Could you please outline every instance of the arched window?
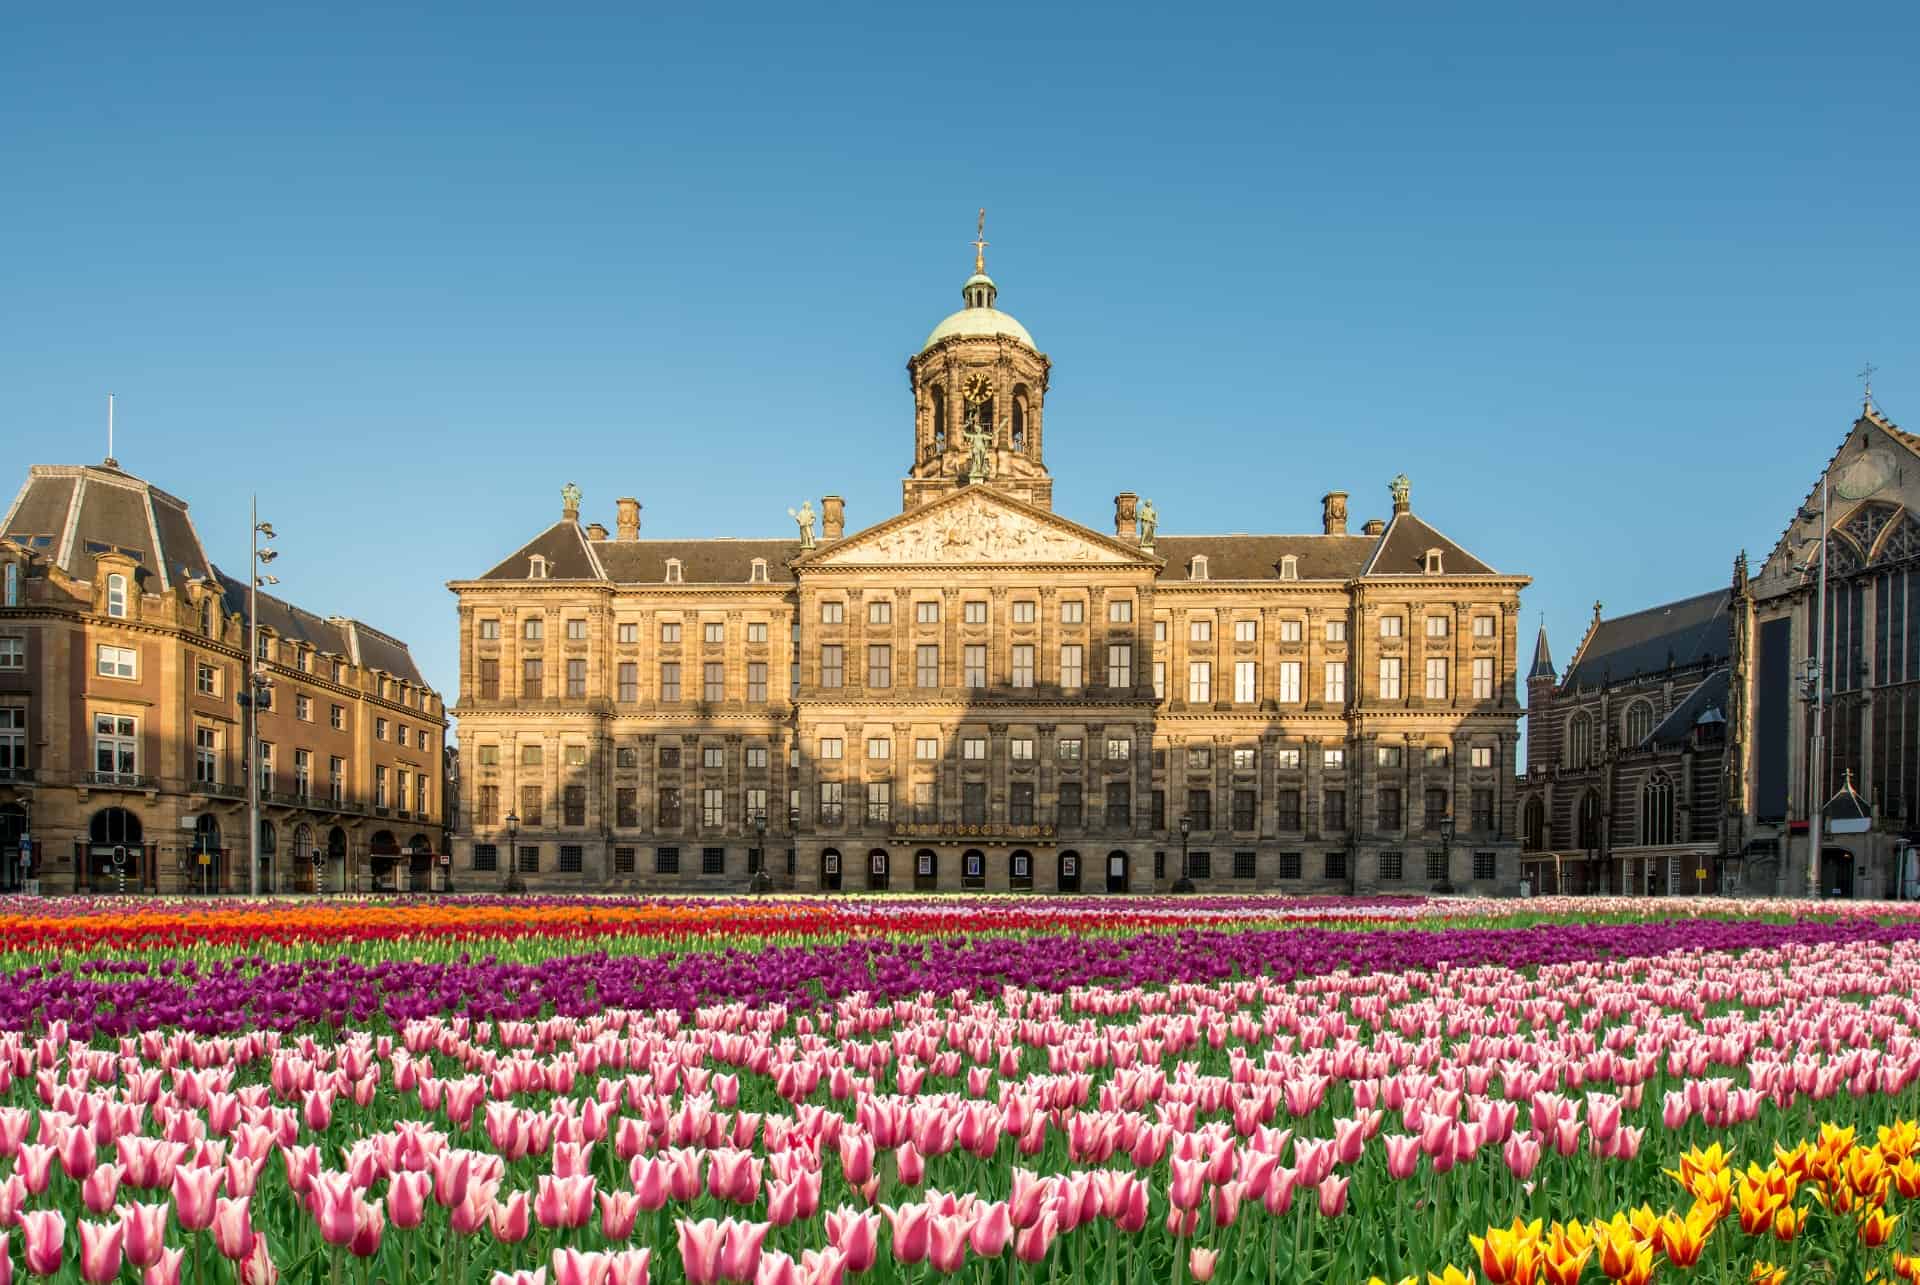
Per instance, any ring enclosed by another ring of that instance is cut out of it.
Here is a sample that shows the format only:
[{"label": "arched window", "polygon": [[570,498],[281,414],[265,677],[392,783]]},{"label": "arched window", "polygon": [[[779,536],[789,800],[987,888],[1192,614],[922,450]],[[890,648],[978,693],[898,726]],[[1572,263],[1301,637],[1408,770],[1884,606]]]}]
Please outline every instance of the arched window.
[{"label": "arched window", "polygon": [[1589,791],[1581,800],[1577,814],[1576,841],[1578,847],[1596,852],[1600,846],[1601,828],[1601,812],[1600,799],[1597,792]]},{"label": "arched window", "polygon": [[1547,847],[1545,840],[1545,810],[1543,802],[1535,797],[1527,802],[1523,815],[1523,840],[1524,848],[1529,851],[1543,851]]},{"label": "arched window", "polygon": [[277,850],[277,834],[275,826],[271,820],[263,818],[260,823],[259,856],[269,856],[275,854]]},{"label": "arched window", "polygon": [[8,563],[5,568],[4,575],[4,606],[15,607],[19,605],[20,596],[19,587],[19,568],[17,563]]},{"label": "arched window", "polygon": [[310,859],[315,850],[312,827],[303,822],[297,825],[293,834],[293,854],[296,859]]},{"label": "arched window", "polygon": [[937,454],[946,452],[948,443],[948,433],[945,391],[943,385],[935,384],[930,390],[933,451]]},{"label": "arched window", "polygon": [[1651,734],[1654,726],[1652,702],[1640,699],[1629,706],[1624,719],[1624,743],[1628,748],[1641,746]]},{"label": "arched window", "polygon": [[89,824],[90,842],[95,845],[118,845],[137,846],[142,842],[143,828],[139,817],[126,809],[113,807],[100,810],[93,815]]},{"label": "arched window", "polygon": [[116,573],[107,576],[107,612],[111,617],[124,618],[127,614],[127,580],[124,575]]},{"label": "arched window", "polygon": [[1566,766],[1573,768],[1582,768],[1590,765],[1593,758],[1593,720],[1585,710],[1574,714],[1568,725],[1566,757]]},{"label": "arched window", "polygon": [[1013,400],[1012,407],[1011,449],[1017,453],[1024,453],[1027,448],[1027,412],[1026,397],[1023,389],[1016,389]]},{"label": "arched window", "polygon": [[212,637],[214,633],[214,615],[212,597],[202,598],[199,615],[201,632],[205,636]]},{"label": "arched window", "polygon": [[1641,843],[1647,845],[1666,845],[1674,842],[1674,800],[1671,780],[1663,773],[1657,773],[1643,785],[1641,792]]}]

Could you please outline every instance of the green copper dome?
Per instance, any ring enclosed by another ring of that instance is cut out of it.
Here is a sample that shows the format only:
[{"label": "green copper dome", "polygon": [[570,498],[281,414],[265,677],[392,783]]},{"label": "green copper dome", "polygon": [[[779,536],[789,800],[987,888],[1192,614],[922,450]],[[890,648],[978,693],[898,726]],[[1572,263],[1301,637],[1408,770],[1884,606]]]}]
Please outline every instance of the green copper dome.
[{"label": "green copper dome", "polygon": [[992,279],[983,272],[977,272],[963,284],[963,298],[967,305],[941,321],[931,332],[922,347],[922,351],[942,341],[957,337],[1010,337],[1038,352],[1037,346],[1023,325],[1014,318],[993,307],[998,290]]}]

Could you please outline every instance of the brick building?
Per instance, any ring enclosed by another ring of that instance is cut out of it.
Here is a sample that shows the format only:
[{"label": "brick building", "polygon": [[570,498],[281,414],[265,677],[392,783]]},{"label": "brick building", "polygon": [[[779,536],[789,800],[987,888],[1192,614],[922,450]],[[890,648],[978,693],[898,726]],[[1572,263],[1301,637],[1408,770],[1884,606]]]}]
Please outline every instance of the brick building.
[{"label": "brick building", "polygon": [[[1389,485],[1390,515],[1348,531],[1346,492],[1328,492],[1309,535],[1163,535],[1151,503],[1124,492],[1100,530],[1053,513],[1045,404],[1052,368],[977,261],[959,310],[938,324],[907,364],[913,413],[900,513],[849,532],[844,500],[831,494],[784,539],[644,540],[637,499],[618,500],[613,531],[581,520],[578,489],[566,487],[560,521],[475,578],[459,580],[461,805],[453,847],[463,888],[506,879],[510,860],[533,888],[738,889],[763,868],[776,885],[805,889],[951,888],[1142,891],[1170,886],[1186,863],[1201,888],[1321,891],[1515,888],[1516,618],[1523,577],[1499,574],[1416,516],[1406,478]],[[1458,831],[1450,851],[1439,843],[1447,819]]]},{"label": "brick building", "polygon": [[261,886],[289,891],[424,887],[445,844],[441,773],[447,718],[439,695],[427,687],[403,643],[353,619],[318,616],[263,592],[258,637],[271,702],[260,709],[262,824],[257,846],[248,844],[246,734],[247,584],[223,574],[207,557],[183,501],[107,462],[99,466],[33,466],[0,524],[0,889],[35,881],[43,891],[246,892],[250,847],[261,864]]}]

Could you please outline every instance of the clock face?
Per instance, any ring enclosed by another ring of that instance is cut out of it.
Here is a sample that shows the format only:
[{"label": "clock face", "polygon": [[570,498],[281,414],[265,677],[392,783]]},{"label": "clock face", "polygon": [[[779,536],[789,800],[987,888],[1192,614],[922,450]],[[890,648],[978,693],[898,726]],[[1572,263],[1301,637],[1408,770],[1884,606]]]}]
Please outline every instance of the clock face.
[{"label": "clock face", "polygon": [[964,399],[969,403],[977,403],[985,401],[991,394],[991,384],[984,375],[974,374],[968,378],[963,388]]}]

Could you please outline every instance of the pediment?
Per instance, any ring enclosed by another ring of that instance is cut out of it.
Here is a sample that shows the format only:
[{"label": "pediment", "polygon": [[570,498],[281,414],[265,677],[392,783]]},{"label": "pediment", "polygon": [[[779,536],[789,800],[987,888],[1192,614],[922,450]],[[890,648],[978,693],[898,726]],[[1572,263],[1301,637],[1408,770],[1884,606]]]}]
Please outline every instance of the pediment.
[{"label": "pediment", "polygon": [[1154,565],[1156,560],[1131,546],[983,488],[968,488],[940,501],[881,523],[834,545],[817,550],[801,559],[801,566],[820,567],[882,565],[1072,563],[1118,565]]}]

